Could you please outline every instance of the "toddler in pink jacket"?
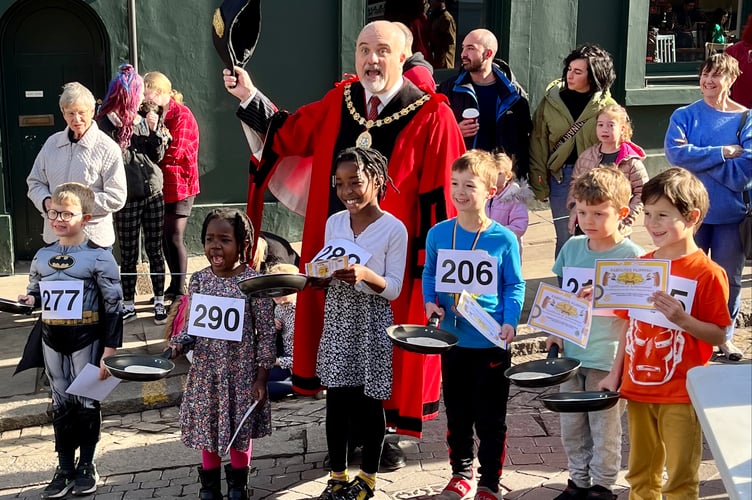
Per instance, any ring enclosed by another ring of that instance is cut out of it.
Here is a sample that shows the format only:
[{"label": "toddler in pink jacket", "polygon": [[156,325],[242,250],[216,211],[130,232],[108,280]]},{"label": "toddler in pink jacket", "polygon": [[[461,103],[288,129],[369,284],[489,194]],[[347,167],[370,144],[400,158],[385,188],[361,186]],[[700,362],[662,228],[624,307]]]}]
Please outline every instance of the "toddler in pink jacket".
[{"label": "toddler in pink jacket", "polygon": [[486,212],[489,217],[511,230],[517,236],[521,256],[522,254],[522,238],[528,227],[529,219],[527,202],[533,198],[533,194],[526,181],[516,179],[512,170],[513,163],[509,156],[503,153],[496,153],[495,157],[498,170],[497,189],[497,194],[487,201]]}]

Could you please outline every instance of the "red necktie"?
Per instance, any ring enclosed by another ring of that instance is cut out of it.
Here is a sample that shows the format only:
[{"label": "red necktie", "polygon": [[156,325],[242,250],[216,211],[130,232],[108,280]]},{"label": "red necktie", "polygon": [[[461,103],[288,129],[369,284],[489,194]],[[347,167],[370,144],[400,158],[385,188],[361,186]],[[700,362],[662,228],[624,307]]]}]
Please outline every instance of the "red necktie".
[{"label": "red necktie", "polygon": [[381,103],[380,99],[376,95],[372,95],[369,100],[368,104],[369,104],[368,114],[367,119],[371,121],[375,121],[378,116],[378,107]]}]

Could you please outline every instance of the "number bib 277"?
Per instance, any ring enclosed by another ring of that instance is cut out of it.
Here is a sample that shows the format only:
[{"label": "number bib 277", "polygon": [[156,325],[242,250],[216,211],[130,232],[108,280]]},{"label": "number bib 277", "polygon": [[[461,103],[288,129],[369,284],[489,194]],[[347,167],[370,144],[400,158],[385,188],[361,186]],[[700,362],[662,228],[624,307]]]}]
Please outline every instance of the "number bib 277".
[{"label": "number bib 277", "polygon": [[40,281],[40,285],[42,318],[46,320],[59,319],[81,319],[83,315],[83,281],[76,281],[57,280],[53,281]]},{"label": "number bib 277", "polygon": [[460,293],[464,290],[471,294],[481,295],[498,293],[498,259],[481,250],[456,250],[444,249],[438,251],[438,255],[436,271],[436,291],[447,293]]},{"label": "number bib 277", "polygon": [[201,294],[193,294],[191,297],[190,306],[188,332],[191,335],[224,340],[237,341],[242,341],[243,325],[246,299],[223,297]]}]

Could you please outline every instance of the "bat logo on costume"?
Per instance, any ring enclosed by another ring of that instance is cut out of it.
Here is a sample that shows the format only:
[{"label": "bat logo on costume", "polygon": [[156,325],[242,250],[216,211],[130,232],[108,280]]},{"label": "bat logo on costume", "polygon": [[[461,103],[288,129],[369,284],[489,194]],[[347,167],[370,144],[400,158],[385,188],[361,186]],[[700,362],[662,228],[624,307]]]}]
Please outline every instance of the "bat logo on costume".
[{"label": "bat logo on costume", "polygon": [[58,270],[64,270],[73,267],[75,263],[75,259],[69,255],[65,255],[61,254],[53,257],[48,261],[48,265],[53,269]]}]

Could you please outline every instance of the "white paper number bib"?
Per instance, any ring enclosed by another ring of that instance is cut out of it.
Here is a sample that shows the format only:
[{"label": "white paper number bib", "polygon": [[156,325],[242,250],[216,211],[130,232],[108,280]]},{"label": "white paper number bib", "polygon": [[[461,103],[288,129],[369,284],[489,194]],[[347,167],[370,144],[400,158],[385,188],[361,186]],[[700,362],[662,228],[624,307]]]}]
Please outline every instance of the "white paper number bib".
[{"label": "white paper number bib", "polygon": [[78,281],[56,280],[54,281],[40,281],[42,318],[46,320],[59,319],[81,319],[83,315],[83,281]]},{"label": "white paper number bib", "polygon": [[246,299],[223,297],[201,294],[193,294],[190,301],[189,324],[187,332],[191,335],[224,340],[241,341],[242,337],[245,306]]},{"label": "white paper number bib", "polygon": [[335,239],[326,243],[325,247],[312,259],[312,262],[329,259],[346,255],[348,256],[349,264],[360,264],[365,265],[372,255],[367,251],[353,242],[345,239]]},{"label": "white paper number bib", "polygon": [[[686,312],[691,312],[693,305],[696,291],[697,281],[670,275],[668,279],[668,293],[681,302],[683,307]],[[629,312],[631,318],[655,325],[677,330],[682,330],[679,326],[670,321],[661,313],[653,309],[631,309]]]},{"label": "white paper number bib", "polygon": [[447,293],[460,293],[464,290],[471,294],[479,295],[494,294],[498,293],[498,259],[482,250],[462,250],[440,249],[438,253],[436,276],[436,291]]}]

